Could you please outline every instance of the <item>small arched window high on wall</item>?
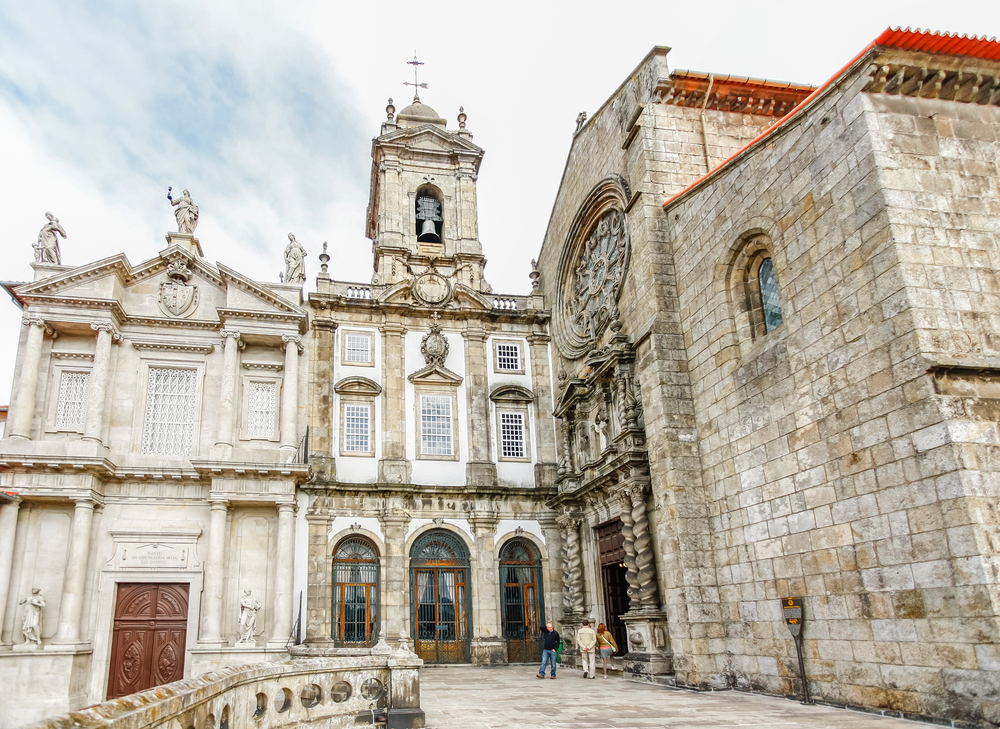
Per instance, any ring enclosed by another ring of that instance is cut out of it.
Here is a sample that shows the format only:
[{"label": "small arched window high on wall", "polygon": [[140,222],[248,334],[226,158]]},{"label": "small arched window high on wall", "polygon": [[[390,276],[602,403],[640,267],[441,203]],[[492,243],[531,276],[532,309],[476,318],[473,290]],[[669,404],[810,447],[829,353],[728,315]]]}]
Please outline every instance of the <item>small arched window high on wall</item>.
[{"label": "small arched window high on wall", "polygon": [[333,615],[332,638],[337,646],[371,646],[377,641],[379,621],[379,560],[374,546],[364,537],[351,536],[338,543],[333,560]]},{"label": "small arched window high on wall", "polygon": [[765,331],[770,332],[782,324],[782,310],[777,281],[772,258],[766,258],[761,262],[758,274],[758,278]]},{"label": "small arched window high on wall", "polygon": [[416,193],[415,212],[417,238],[418,242],[442,243],[443,222],[441,198],[435,188],[426,185],[419,188]]}]

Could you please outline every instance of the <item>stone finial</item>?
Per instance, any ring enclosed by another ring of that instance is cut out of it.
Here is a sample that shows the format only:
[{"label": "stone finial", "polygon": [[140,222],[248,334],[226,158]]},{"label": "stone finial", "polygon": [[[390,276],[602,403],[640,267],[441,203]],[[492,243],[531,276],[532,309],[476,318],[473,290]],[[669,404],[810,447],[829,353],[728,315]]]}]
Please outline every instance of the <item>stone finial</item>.
[{"label": "stone finial", "polygon": [[394,117],[396,109],[393,104],[393,98],[388,98],[388,104],[385,109],[387,116],[387,123],[394,123]]},{"label": "stone finial", "polygon": [[322,252],[318,257],[321,262],[321,272],[325,274],[328,273],[328,261],[331,259],[327,252],[328,244],[325,240],[323,243]]},{"label": "stone finial", "polygon": [[35,261],[39,263],[46,263],[61,264],[61,255],[58,240],[58,235],[66,240],[67,236],[58,219],[51,212],[46,212],[46,217],[48,221],[39,232],[35,246]]},{"label": "stone finial", "polygon": [[467,116],[464,112],[464,107],[460,105],[459,113],[458,117],[457,117],[460,129],[466,129],[466,124]]},{"label": "stone finial", "polygon": [[536,259],[531,259],[531,270],[529,274],[529,277],[531,281],[531,288],[533,292],[537,290],[539,286],[540,271],[538,269]]}]

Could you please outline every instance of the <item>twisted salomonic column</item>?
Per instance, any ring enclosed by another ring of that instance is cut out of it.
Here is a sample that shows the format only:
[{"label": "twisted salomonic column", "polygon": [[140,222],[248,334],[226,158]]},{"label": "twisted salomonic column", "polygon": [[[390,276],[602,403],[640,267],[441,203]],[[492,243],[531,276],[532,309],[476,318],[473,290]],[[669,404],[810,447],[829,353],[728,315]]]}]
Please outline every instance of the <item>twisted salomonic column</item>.
[{"label": "twisted salomonic column", "polygon": [[123,339],[111,323],[98,322],[90,325],[93,330],[98,331],[92,370],[89,378],[84,435],[82,439],[100,443],[104,423],[105,403],[109,373],[112,343]]},{"label": "twisted salomonic column", "polygon": [[562,440],[561,456],[558,468],[558,473],[562,475],[573,472],[573,466],[571,446],[571,425],[567,416],[560,418],[560,429]]},{"label": "twisted salomonic column", "polygon": [[54,643],[77,643],[80,639],[80,625],[83,609],[83,602],[87,573],[86,567],[90,553],[91,531],[95,502],[89,499],[77,499],[71,528],[69,549],[60,605],[57,633]]},{"label": "twisted salomonic column", "polygon": [[625,563],[627,571],[626,578],[629,587],[628,592],[630,600],[630,610],[639,608],[638,596],[640,587],[636,565],[636,552],[634,542],[634,523],[632,511],[632,504],[629,488],[623,488],[619,494],[621,505],[622,532],[624,540],[623,546],[626,554]]},{"label": "twisted salomonic column", "polygon": [[223,371],[218,414],[218,433],[216,446],[233,446],[234,421],[236,398],[240,336],[240,332],[234,330],[224,329],[219,332],[223,338],[224,346]]},{"label": "twisted salomonic column", "polygon": [[638,597],[642,608],[653,610],[658,609],[656,573],[645,498],[646,487],[642,483],[630,488],[634,539],[635,559],[639,589]]},{"label": "twisted salomonic column", "polygon": [[28,334],[23,358],[18,367],[19,380],[15,389],[17,395],[13,412],[9,418],[7,435],[12,438],[21,439],[30,439],[31,428],[34,412],[42,348],[47,326],[43,319],[36,317],[26,317],[21,320],[23,325],[28,327]]},{"label": "twisted salomonic column", "polygon": [[583,589],[583,578],[581,548],[579,534],[580,519],[572,518],[564,525],[566,548],[566,566],[565,570],[566,578],[564,585],[567,586],[568,600],[564,594],[564,600],[568,610],[577,613],[583,613],[585,607]]},{"label": "twisted salomonic column", "polygon": [[280,428],[280,450],[285,451],[295,451],[298,447],[297,426],[298,404],[298,357],[303,351],[300,335],[283,335],[282,338],[285,343],[285,355]]}]

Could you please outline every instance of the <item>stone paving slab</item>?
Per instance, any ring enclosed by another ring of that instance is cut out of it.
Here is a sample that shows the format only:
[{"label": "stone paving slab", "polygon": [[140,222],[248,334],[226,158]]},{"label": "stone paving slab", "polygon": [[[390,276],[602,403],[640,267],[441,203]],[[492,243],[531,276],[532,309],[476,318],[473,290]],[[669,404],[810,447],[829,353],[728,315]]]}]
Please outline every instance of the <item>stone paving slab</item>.
[{"label": "stone paving slab", "polygon": [[514,729],[625,729],[655,727],[686,729],[749,727],[756,729],[917,729],[926,724],[822,706],[804,706],[795,701],[731,691],[704,693],[638,684],[620,678],[584,680],[579,670],[560,669],[556,680],[539,680],[530,666],[504,666],[489,668],[432,666],[421,670],[421,707],[425,710],[427,729]]}]

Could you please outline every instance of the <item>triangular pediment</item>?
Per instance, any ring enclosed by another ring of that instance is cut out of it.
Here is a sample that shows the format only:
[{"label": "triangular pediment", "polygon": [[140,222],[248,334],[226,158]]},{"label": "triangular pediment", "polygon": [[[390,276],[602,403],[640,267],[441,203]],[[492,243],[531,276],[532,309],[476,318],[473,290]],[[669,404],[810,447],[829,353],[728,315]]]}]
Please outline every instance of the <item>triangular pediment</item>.
[{"label": "triangular pediment", "polygon": [[[444,308],[452,308],[459,307],[467,310],[490,311],[492,307],[492,297],[472,289],[462,284],[456,284],[449,278],[449,285],[453,288]],[[378,301],[385,303],[406,303],[412,305],[416,305],[417,300],[411,292],[412,280],[407,280],[396,284],[388,288],[378,296]]]},{"label": "triangular pediment", "polygon": [[408,380],[415,384],[446,386],[458,387],[463,381],[462,377],[439,365],[429,365],[408,376]]},{"label": "triangular pediment", "polygon": [[483,154],[483,149],[469,140],[456,134],[428,124],[417,127],[400,129],[382,136],[378,141],[385,143],[399,144],[409,147],[448,151],[467,151],[479,155]]}]

